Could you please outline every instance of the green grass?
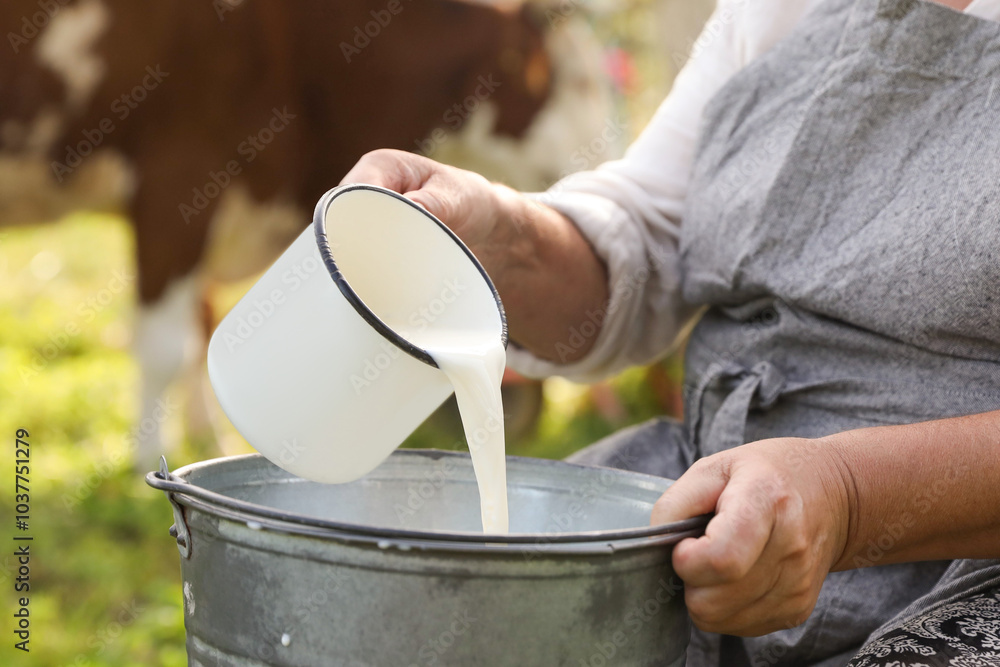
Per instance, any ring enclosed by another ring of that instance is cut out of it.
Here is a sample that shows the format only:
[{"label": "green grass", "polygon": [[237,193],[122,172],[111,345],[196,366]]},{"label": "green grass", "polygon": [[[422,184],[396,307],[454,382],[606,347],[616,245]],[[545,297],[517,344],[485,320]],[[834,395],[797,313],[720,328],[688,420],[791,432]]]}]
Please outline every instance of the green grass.
[{"label": "green grass", "polygon": [[[12,455],[16,429],[30,432],[31,462],[31,652],[28,657],[13,649],[9,636],[12,608],[7,610],[0,665],[185,665],[184,636],[178,554],[167,530],[173,519],[163,495],[150,489],[128,463],[128,435],[137,417],[137,367],[128,350],[135,300],[134,281],[117,290],[116,276],[132,275],[131,232],[122,219],[80,215],[46,227],[2,230],[0,237],[0,434]],[[508,445],[510,454],[560,458],[622,426],[663,412],[639,368],[611,381],[610,387],[619,404],[605,415],[595,409],[591,391],[561,380],[545,384],[545,406],[536,428]],[[463,447],[455,421],[445,416],[431,420],[409,439],[407,446]],[[4,456],[2,539],[13,545],[13,455]],[[172,468],[219,453],[202,443],[183,438],[169,459]],[[4,600],[12,604],[13,548],[4,546],[0,558],[0,584],[8,592]],[[239,451],[250,451],[244,443],[235,445]]]},{"label": "green grass", "polygon": [[[32,630],[30,655],[24,656],[6,639],[0,648],[0,665],[185,665],[177,555],[165,530],[171,522],[169,509],[127,465],[126,436],[136,416],[137,369],[127,350],[134,299],[130,232],[120,219],[81,215],[53,226],[4,230],[0,236],[0,435],[7,444],[3,476],[4,540],[13,544],[13,454],[16,429],[27,429],[31,448],[31,580],[30,603]],[[0,558],[0,577],[4,591],[10,591],[16,566],[6,545]],[[10,616],[6,614],[5,637],[9,637]]]}]

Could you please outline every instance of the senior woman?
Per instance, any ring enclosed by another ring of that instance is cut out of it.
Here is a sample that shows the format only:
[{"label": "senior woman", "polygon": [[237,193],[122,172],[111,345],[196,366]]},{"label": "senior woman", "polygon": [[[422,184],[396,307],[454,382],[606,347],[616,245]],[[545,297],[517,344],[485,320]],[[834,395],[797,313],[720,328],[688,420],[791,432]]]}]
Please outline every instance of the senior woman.
[{"label": "senior woman", "polygon": [[525,373],[591,380],[664,355],[691,321],[696,321],[686,349],[685,424],[660,420],[620,433],[583,451],[575,460],[629,468],[680,479],[657,504],[651,520],[659,523],[715,511],[704,537],[682,541],[672,555],[695,624],[688,665],[819,665],[1000,664],[1000,561],[980,560],[1000,556],[1000,21],[1000,0],[722,0],[669,97],[623,159],[565,179],[545,194],[529,196],[417,156],[384,150],[365,155],[344,181],[376,183],[406,194],[445,221],[473,248],[495,280],[510,315],[511,365]]}]

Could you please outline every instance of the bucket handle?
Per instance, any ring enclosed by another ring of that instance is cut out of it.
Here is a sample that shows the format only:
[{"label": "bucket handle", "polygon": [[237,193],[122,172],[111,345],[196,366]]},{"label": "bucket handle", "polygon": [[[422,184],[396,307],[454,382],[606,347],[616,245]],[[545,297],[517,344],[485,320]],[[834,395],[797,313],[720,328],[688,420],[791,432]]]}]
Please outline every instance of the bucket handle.
[{"label": "bucket handle", "polygon": [[189,559],[192,551],[191,534],[186,522],[183,507],[178,503],[171,490],[183,493],[190,493],[185,487],[192,486],[170,473],[165,457],[161,455],[159,471],[146,474],[146,481],[150,486],[164,491],[171,505],[175,523],[169,528],[169,534],[176,539],[178,549],[183,559]]}]

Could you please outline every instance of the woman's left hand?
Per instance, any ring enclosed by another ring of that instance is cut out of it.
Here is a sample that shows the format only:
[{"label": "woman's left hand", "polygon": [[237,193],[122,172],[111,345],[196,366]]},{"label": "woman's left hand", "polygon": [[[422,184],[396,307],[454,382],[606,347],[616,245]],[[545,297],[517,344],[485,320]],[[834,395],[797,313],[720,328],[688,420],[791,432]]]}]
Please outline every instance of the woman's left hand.
[{"label": "woman's left hand", "polygon": [[812,612],[826,574],[840,558],[848,539],[852,486],[849,472],[832,449],[821,440],[785,438],[754,442],[698,461],[655,503],[651,522],[658,525],[715,511],[703,537],[685,539],[674,548],[672,566],[685,583],[685,600],[692,619],[701,630],[744,636],[756,636],[802,624]]}]

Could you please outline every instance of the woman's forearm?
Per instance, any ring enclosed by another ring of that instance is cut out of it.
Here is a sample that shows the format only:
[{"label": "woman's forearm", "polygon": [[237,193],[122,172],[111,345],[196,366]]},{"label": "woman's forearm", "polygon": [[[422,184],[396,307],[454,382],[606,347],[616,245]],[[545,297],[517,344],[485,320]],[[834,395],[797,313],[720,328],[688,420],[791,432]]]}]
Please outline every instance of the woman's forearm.
[{"label": "woman's forearm", "polygon": [[847,474],[850,499],[848,539],[843,553],[832,568],[838,570],[915,560],[1000,557],[1000,411],[902,426],[876,427],[845,432],[823,439],[837,453]]},{"label": "woman's forearm", "polygon": [[504,186],[496,185],[497,206],[500,216],[485,253],[496,256],[483,258],[485,264],[502,267],[495,274],[496,285],[506,309],[512,339],[540,358],[566,363],[581,359],[593,345],[596,335],[583,340],[571,339],[570,330],[596,318],[587,316],[606,308],[609,294],[607,270],[604,265],[573,223],[554,209],[531,200]]},{"label": "woman's forearm", "polygon": [[653,508],[652,523],[659,525],[714,511],[703,536],[685,539],[675,546],[672,559],[675,572],[685,581],[685,602],[697,626],[706,631],[755,636],[802,623],[812,611],[828,572],[916,560],[1000,557],[1000,411],[972,416],[910,425],[861,429],[817,439],[779,438],[754,442],[700,459],[664,493]]}]

